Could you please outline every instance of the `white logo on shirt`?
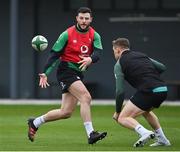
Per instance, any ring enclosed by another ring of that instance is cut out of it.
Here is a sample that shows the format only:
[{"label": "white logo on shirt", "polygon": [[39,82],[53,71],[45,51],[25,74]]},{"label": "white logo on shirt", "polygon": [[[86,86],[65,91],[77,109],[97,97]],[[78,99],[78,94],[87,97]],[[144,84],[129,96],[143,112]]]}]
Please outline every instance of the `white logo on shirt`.
[{"label": "white logo on shirt", "polygon": [[80,51],[84,54],[87,53],[89,49],[86,45],[82,45],[80,49],[82,50]]},{"label": "white logo on shirt", "polygon": [[115,74],[115,79],[117,79],[117,75],[115,73],[114,76]]}]

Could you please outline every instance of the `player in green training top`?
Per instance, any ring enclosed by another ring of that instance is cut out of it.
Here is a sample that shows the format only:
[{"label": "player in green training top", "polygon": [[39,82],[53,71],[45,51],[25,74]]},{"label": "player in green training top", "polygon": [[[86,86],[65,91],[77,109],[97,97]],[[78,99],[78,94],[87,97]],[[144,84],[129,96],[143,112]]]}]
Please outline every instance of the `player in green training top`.
[{"label": "player in green training top", "polygon": [[28,120],[28,125],[29,129],[28,132],[28,136],[31,141],[34,141],[35,134],[37,130],[43,123],[57,120],[70,118],[79,100],[80,103],[80,113],[87,133],[88,139],[88,143],[91,144],[96,143],[97,141],[102,139],[106,136],[107,132],[102,132],[102,133],[95,131],[92,124],[91,115],[90,105],[91,101],[91,96],[89,92],[83,83],[83,72],[88,67],[99,60],[100,53],[102,52],[102,47],[100,35],[89,25],[92,21],[92,14],[90,9],[86,7],[82,7],[78,10],[76,18],[77,24],[69,28],[61,34],[52,49],[49,58],[42,74],[39,74],[40,78],[39,85],[41,88],[45,88],[49,85],[47,79],[47,77],[54,67],[58,64],[57,75],[57,80],[61,87],[62,91],[62,104],[60,109],[52,110],[45,114],[41,116],[36,118],[32,118]]},{"label": "player in green training top", "polygon": [[[135,130],[139,134],[140,138],[133,146],[138,147],[144,146],[145,143],[151,138],[157,137],[157,142],[156,142],[150,146],[169,146],[171,145],[169,141],[164,134],[161,127],[157,117],[152,111],[153,108],[158,108],[161,104],[167,97],[167,88],[164,81],[160,78],[160,74],[166,69],[164,65],[150,58],[146,55],[142,53],[130,50],[129,40],[125,38],[119,38],[113,41],[113,45],[114,55],[117,62],[114,67],[114,71],[116,82],[116,111],[113,117],[118,123],[127,128]],[[137,90],[136,92],[125,105],[121,111],[122,104],[124,99],[124,79],[132,86]],[[143,115],[148,122],[155,131],[155,133],[143,127],[136,119],[136,117],[142,115]]]}]

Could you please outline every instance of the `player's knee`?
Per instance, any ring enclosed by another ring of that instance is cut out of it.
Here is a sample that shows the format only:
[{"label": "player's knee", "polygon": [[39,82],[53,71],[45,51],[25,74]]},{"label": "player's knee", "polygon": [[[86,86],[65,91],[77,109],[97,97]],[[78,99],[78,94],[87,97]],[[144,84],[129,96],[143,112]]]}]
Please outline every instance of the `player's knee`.
[{"label": "player's knee", "polygon": [[126,117],[120,115],[118,118],[118,122],[122,125],[124,124]]},{"label": "player's knee", "polygon": [[85,92],[82,97],[82,101],[88,103],[89,105],[92,99],[90,94],[88,93],[90,92]]},{"label": "player's knee", "polygon": [[88,93],[87,93],[85,97],[89,103],[90,103],[90,102],[92,99],[91,95]]},{"label": "player's knee", "polygon": [[71,117],[72,115],[72,111],[66,111],[68,110],[64,111],[66,110],[62,110],[62,114],[64,119],[67,119]]}]

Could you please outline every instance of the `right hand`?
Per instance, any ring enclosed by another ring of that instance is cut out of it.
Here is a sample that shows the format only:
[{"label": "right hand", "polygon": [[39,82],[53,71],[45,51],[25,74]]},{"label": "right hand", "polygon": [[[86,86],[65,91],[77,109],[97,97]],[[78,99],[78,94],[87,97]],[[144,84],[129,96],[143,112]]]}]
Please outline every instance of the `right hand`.
[{"label": "right hand", "polygon": [[47,77],[45,73],[40,73],[39,76],[40,77],[39,86],[42,88],[48,88],[46,87],[50,86],[48,82],[47,81]]},{"label": "right hand", "polygon": [[79,57],[82,58],[80,59],[82,60],[77,63],[82,65],[79,66],[79,68],[81,71],[85,71],[88,66],[92,63],[92,61],[91,57],[84,57],[80,55]]},{"label": "right hand", "polygon": [[116,113],[114,113],[112,118],[117,122],[118,122],[118,118],[120,113],[114,112]]}]

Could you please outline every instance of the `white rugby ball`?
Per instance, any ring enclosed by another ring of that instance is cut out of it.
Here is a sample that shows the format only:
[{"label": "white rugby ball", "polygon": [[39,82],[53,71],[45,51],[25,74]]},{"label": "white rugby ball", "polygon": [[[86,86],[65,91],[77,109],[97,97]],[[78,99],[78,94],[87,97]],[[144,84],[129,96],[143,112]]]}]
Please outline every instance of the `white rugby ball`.
[{"label": "white rugby ball", "polygon": [[31,44],[34,49],[38,51],[43,51],[48,47],[48,43],[47,39],[43,36],[42,35],[39,35],[35,36],[32,40]]}]

